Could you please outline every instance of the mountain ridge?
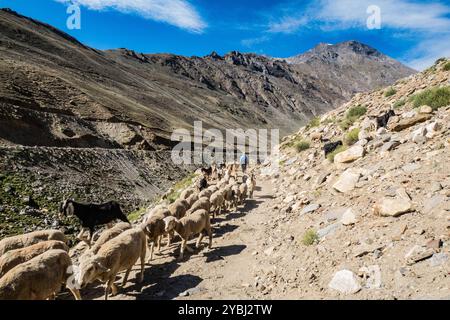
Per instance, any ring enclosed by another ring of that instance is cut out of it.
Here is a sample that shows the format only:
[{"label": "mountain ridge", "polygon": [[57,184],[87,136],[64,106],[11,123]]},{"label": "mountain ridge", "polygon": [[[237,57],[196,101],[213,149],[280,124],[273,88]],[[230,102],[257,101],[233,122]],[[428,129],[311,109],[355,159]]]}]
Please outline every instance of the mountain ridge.
[{"label": "mountain ridge", "polygon": [[[279,128],[282,134],[287,134],[310,119],[331,109],[350,98],[353,93],[372,89],[377,86],[385,85],[414,72],[406,67],[386,68],[387,79],[358,78],[361,83],[355,85],[344,81],[342,85],[332,77],[326,77],[311,70],[315,68],[305,64],[300,66],[251,53],[231,52],[221,56],[214,52],[204,57],[187,57],[170,54],[142,54],[129,49],[97,50],[84,45],[74,38],[49,25],[7,10],[0,10],[0,50],[2,54],[0,64],[2,82],[0,86],[2,113],[0,110],[0,141],[4,144],[10,144],[67,147],[129,148],[150,150],[170,147],[170,133],[177,128],[192,129],[193,120],[202,120],[205,128]],[[349,78],[354,74],[359,74],[360,65],[348,68]],[[10,132],[21,128],[30,128],[13,138]],[[383,64],[374,69],[384,70]]]}]

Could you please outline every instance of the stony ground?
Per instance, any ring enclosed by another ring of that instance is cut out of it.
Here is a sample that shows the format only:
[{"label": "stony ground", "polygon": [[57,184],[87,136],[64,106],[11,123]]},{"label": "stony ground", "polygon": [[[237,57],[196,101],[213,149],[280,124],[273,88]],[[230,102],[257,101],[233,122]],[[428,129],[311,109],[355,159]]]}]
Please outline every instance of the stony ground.
[{"label": "stony ground", "polygon": [[[180,262],[176,260],[179,243],[175,243],[147,266],[144,285],[128,284],[115,299],[387,299],[450,299],[450,137],[450,106],[413,108],[413,95],[432,88],[438,88],[449,83],[449,72],[443,70],[442,63],[423,73],[398,82],[392,87],[394,94],[386,94],[386,89],[355,97],[352,101],[284,140],[281,156],[272,158],[259,168],[258,189],[254,198],[236,212],[219,217],[214,226],[213,249],[203,248]],[[332,159],[324,158],[322,138],[334,141],[347,137],[356,128],[357,136],[352,143],[345,141],[346,147]],[[395,107],[396,116],[390,119],[386,129],[372,129],[371,116],[383,114],[400,99],[406,100]],[[352,107],[365,105],[366,111],[346,126],[342,126],[342,120]],[[81,292],[85,298],[102,299],[102,287],[92,287]],[[301,141],[308,141],[308,147],[297,147]]]}]

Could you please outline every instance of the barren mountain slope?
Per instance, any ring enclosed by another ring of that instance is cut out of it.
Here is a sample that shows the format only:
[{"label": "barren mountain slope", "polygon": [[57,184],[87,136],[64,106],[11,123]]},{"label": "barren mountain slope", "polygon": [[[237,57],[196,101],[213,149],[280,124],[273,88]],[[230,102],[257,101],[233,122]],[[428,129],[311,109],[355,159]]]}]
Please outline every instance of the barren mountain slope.
[{"label": "barren mountain slope", "polygon": [[[168,54],[141,54],[125,49],[100,51],[85,46],[66,34],[47,25],[4,9],[0,11],[0,125],[0,140],[9,144],[84,147],[129,147],[147,149],[170,145],[169,137],[175,127],[191,128],[194,120],[204,120],[204,127],[238,128],[275,127],[287,134],[310,118],[329,110],[351,97],[353,92],[388,84],[414,71],[397,63],[395,69],[384,62],[387,58],[373,49],[355,51],[354,46],[367,47],[358,43],[336,45],[345,59],[322,58],[323,52],[317,53],[317,59],[309,59],[300,65],[256,55],[232,52],[222,57],[214,53],[205,57],[185,57]],[[334,67],[329,70],[334,74],[339,70],[349,81],[338,82],[326,75],[330,64]],[[373,51],[380,59],[372,60]],[[330,46],[330,52],[334,52],[334,46]],[[366,68],[369,60],[372,68]]]}]

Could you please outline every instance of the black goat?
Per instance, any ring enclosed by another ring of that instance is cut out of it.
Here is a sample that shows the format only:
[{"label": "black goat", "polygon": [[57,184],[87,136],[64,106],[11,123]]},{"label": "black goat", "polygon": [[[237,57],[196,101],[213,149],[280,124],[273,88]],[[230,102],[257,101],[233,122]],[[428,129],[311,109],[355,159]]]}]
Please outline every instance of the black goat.
[{"label": "black goat", "polygon": [[60,204],[60,214],[65,216],[74,215],[80,220],[82,227],[81,233],[76,237],[81,240],[81,236],[85,233],[86,229],[89,229],[89,236],[88,243],[90,246],[95,227],[107,224],[109,224],[115,220],[119,219],[124,222],[130,223],[129,221],[122,211],[120,206],[116,201],[112,201],[102,204],[83,204],[75,202],[73,199],[69,199]]},{"label": "black goat", "polygon": [[381,128],[381,127],[385,128],[387,125],[390,118],[391,117],[396,116],[395,112],[392,110],[387,111],[384,115],[377,117],[376,121],[377,123],[377,129]]},{"label": "black goat", "polygon": [[201,168],[201,170],[202,174],[208,178],[212,175],[213,171],[213,168],[211,167],[207,168]]},{"label": "black goat", "polygon": [[198,186],[199,191],[201,191],[207,188],[208,187],[208,183],[206,177],[204,177],[199,181]]},{"label": "black goat", "polygon": [[338,148],[338,147],[343,145],[343,142],[341,141],[335,141],[337,142],[333,142],[325,144],[325,145],[323,149],[325,152],[325,157],[327,157],[327,155],[331,153]]}]

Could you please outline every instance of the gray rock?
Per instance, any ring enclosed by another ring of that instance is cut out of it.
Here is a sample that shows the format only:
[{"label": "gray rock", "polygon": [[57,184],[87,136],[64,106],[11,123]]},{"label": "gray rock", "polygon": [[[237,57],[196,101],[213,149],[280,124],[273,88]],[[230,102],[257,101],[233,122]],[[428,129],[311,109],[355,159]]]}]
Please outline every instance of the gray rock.
[{"label": "gray rock", "polygon": [[302,215],[308,213],[313,212],[320,208],[320,204],[312,204],[305,206],[303,209],[300,214]]},{"label": "gray rock", "polygon": [[442,252],[440,253],[436,253],[429,259],[429,263],[431,267],[435,267],[440,266],[447,262],[449,259],[449,257],[447,253]]},{"label": "gray rock", "polygon": [[393,150],[395,148],[400,145],[400,142],[398,141],[390,141],[388,142],[387,142],[382,146],[380,150],[381,152],[385,152]]},{"label": "gray rock", "polygon": [[424,203],[423,207],[423,211],[424,213],[428,213],[430,212],[442,204],[447,200],[447,196],[438,194],[427,200]]},{"label": "gray rock", "polygon": [[317,234],[320,239],[325,237],[331,235],[337,231],[342,225],[340,222],[335,222],[337,223],[332,224],[317,231]]},{"label": "gray rock", "polygon": [[344,294],[354,294],[361,290],[361,286],[359,283],[357,278],[353,272],[349,270],[345,270],[338,271],[330,282],[328,286],[332,289],[336,290]]},{"label": "gray rock", "polygon": [[406,173],[410,173],[415,171],[421,168],[421,165],[416,163],[411,163],[404,165],[402,168],[402,170],[406,172]]}]

